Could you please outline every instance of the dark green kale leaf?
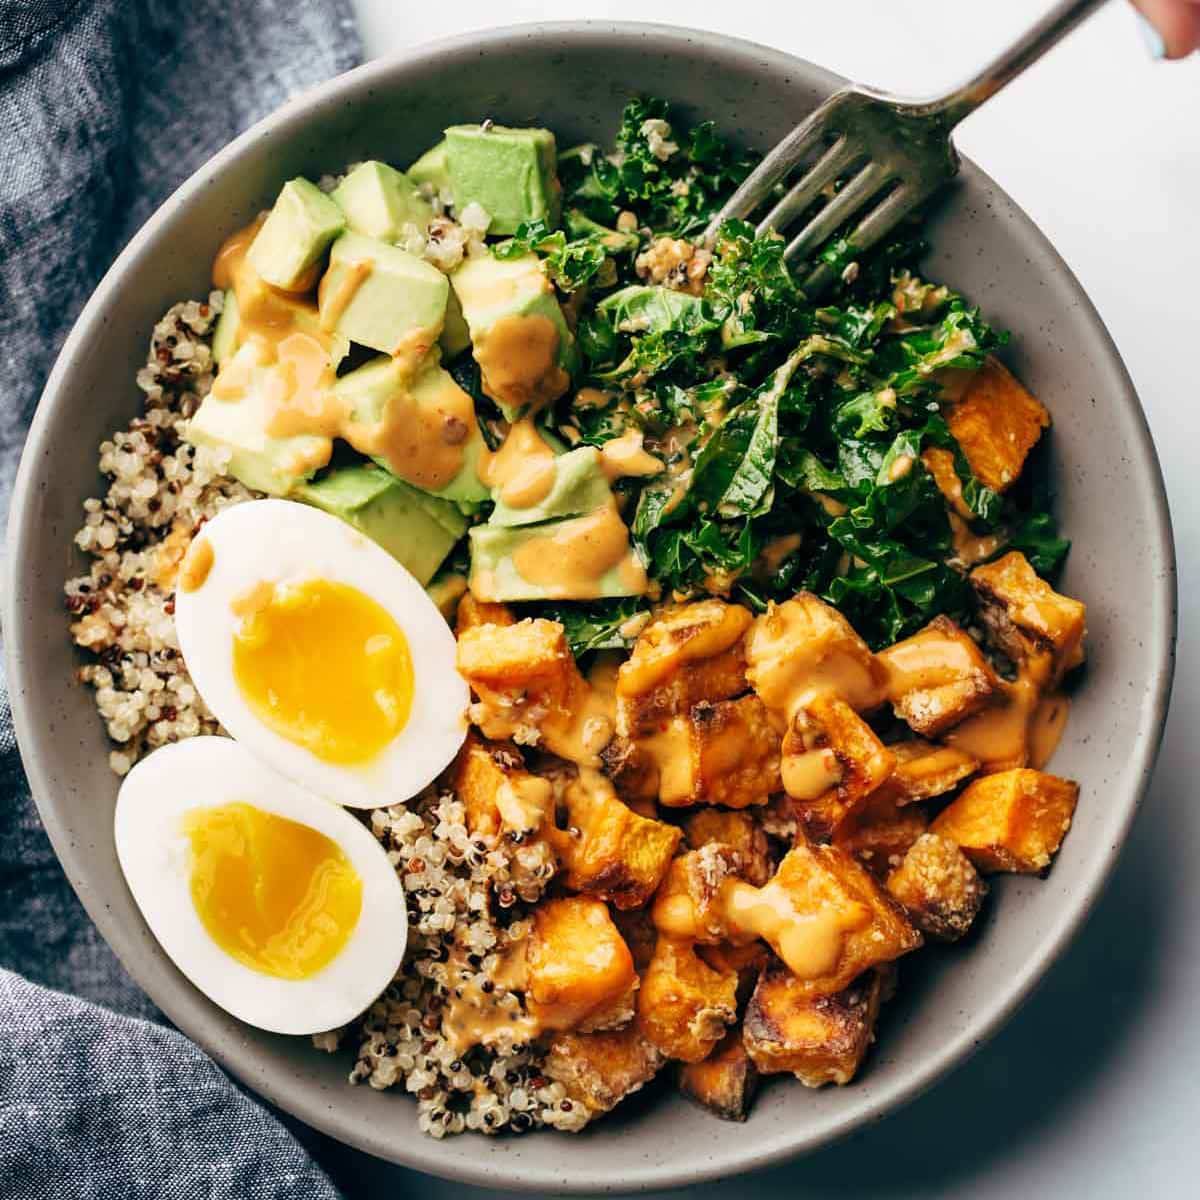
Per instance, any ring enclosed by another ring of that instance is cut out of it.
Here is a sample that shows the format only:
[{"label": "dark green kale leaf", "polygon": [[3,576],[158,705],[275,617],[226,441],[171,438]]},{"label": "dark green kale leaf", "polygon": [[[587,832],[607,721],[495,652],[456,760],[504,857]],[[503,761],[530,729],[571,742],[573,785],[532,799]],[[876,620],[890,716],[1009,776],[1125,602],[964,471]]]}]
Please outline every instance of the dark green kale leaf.
[{"label": "dark green kale leaf", "polygon": [[589,233],[569,241],[562,230],[552,231],[543,219],[520,223],[514,236],[492,246],[492,255],[503,260],[517,258],[533,252],[541,257],[546,274],[564,293],[577,290],[602,272],[608,260],[609,250],[601,234]]},{"label": "dark green kale leaf", "polygon": [[564,626],[565,636],[575,657],[600,650],[627,649],[634,639],[623,635],[620,629],[633,617],[647,609],[646,601],[639,597],[626,597],[617,599],[591,602],[567,602],[541,603],[522,606],[522,615],[530,615],[560,622]]}]

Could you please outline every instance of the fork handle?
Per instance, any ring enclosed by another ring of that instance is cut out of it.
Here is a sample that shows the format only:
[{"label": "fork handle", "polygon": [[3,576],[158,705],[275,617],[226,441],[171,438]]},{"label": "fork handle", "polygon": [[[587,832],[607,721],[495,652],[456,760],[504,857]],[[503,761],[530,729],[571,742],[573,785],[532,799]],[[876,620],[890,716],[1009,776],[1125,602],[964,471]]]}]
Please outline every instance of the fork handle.
[{"label": "fork handle", "polygon": [[1061,0],[1022,36],[972,78],[943,97],[914,106],[928,115],[941,117],[947,129],[952,128],[1014,78],[1039,59],[1080,23],[1108,0]]}]

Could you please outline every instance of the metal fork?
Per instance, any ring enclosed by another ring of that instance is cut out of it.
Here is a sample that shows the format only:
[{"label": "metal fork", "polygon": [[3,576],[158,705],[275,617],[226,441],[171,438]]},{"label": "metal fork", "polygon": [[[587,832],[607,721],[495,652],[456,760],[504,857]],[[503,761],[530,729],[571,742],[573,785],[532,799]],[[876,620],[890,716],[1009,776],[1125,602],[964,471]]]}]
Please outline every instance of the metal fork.
[{"label": "metal fork", "polygon": [[[803,260],[839,229],[860,217],[847,236],[852,251],[866,252],[958,172],[959,158],[949,134],[963,119],[1044,54],[1107,0],[1062,0],[1030,30],[970,80],[944,96],[927,101],[907,100],[864,87],[850,86],[834,94],[776,146],[717,214],[705,233],[705,244],[712,245],[720,223],[729,218],[749,219],[792,173],[816,155],[816,159],[758,224],[759,235],[771,229],[781,234],[800,218],[809,217],[785,248],[788,261]],[[835,280],[835,268],[820,262],[801,283],[805,293],[815,297]],[[815,214],[807,216],[815,203],[841,180],[842,184]]]}]

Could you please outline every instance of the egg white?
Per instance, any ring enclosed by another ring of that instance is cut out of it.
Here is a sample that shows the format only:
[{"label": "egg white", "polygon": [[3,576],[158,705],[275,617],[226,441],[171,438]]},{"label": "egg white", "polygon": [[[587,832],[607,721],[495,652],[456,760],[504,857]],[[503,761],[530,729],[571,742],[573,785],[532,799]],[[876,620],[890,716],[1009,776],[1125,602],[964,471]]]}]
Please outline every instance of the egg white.
[{"label": "egg white", "polygon": [[[181,972],[216,1004],[246,1023],[280,1034],[309,1034],[334,1029],[357,1017],[386,989],[399,967],[405,950],[408,927],[404,890],[384,848],[357,819],[331,802],[308,793],[270,770],[234,741],[220,737],[196,737],[159,748],[136,765],[121,784],[115,815],[115,841],[118,858],[131,892],[156,939]],[[231,956],[210,937],[197,912],[190,893],[191,851],[183,820],[187,812],[240,802],[313,828],[337,844],[363,882],[360,918],[340,952],[316,974],[301,980],[282,979],[254,970]]]},{"label": "egg white", "polygon": [[[225,729],[273,768],[314,792],[347,806],[367,808],[401,802],[419,793],[451,762],[466,736],[469,689],[455,668],[456,642],[447,623],[417,580],[382,548],[334,516],[296,502],[268,498],[228,507],[205,525],[196,537],[209,541],[214,559],[203,584],[192,591],[176,590],[175,621],[182,653],[196,689]],[[332,764],[266,726],[248,705],[233,675],[234,636],[241,620],[233,610],[234,600],[259,582],[294,584],[318,579],[350,585],[370,597],[390,614],[406,637],[413,670],[413,702],[407,724],[375,757],[361,764]]]}]

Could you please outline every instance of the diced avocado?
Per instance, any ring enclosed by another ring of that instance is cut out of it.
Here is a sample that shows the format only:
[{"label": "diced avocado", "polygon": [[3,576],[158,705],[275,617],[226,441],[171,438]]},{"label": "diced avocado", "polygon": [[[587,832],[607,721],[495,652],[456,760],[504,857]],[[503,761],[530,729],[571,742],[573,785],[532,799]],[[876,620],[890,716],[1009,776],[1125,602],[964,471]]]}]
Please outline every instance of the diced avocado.
[{"label": "diced avocado", "polygon": [[[534,253],[504,260],[487,254],[467,258],[451,275],[452,286],[460,302],[480,368],[483,391],[497,402],[508,421],[515,420],[534,397],[544,402],[556,398],[555,383],[563,384],[556,394],[563,392],[570,379],[548,377],[564,372],[568,378],[578,366],[578,356],[574,337],[567,325],[553,289]],[[535,358],[520,359],[510,348],[497,346],[494,356],[489,349],[489,335],[506,318],[545,317],[557,333],[557,348],[553,362],[540,362]],[[538,377],[522,373],[521,366],[542,371]]]},{"label": "diced avocado", "polygon": [[[285,495],[328,462],[333,447],[331,438],[306,434],[278,437],[267,434],[271,408],[270,395],[288,386],[280,377],[280,365],[263,361],[263,350],[253,342],[243,345],[221,369],[216,387],[207,395],[187,425],[185,438],[197,446],[208,446],[230,452],[227,471],[247,487],[273,495]],[[235,394],[230,394],[232,378],[238,381]]]},{"label": "diced avocado", "polygon": [[558,226],[561,208],[561,190],[556,173],[557,156],[554,135],[549,130],[537,128],[511,128],[489,124],[454,126],[446,130],[446,158],[451,191],[457,211],[477,202],[491,216],[490,234],[513,235],[522,222],[542,218],[553,228]]},{"label": "diced avocado", "polygon": [[387,242],[396,242],[404,236],[404,226],[413,225],[423,232],[433,214],[432,206],[420,193],[416,184],[401,172],[382,162],[368,160],[351,171],[332,194],[332,198],[343,211],[348,228],[355,232]]},{"label": "diced avocado", "polygon": [[256,272],[271,285],[287,291],[306,290],[313,285],[312,271],[330,244],[346,228],[342,209],[312,183],[302,178],[295,178],[284,185],[270,213],[247,251],[248,260]]},{"label": "diced avocado", "polygon": [[489,519],[490,525],[513,527],[530,525],[558,518],[579,515],[590,512],[609,502],[612,495],[610,486],[601,468],[599,451],[593,446],[581,446],[555,459],[555,478],[549,492],[539,504],[523,508],[510,507],[497,495],[495,508]]},{"label": "diced avocado", "polygon": [[427,593],[448,623],[453,626],[459,603],[468,589],[468,583],[466,575],[448,570],[430,581],[426,588]]},{"label": "diced avocado", "polygon": [[212,359],[218,366],[233,354],[237,346],[240,318],[235,291],[231,288],[225,290],[222,310],[214,331],[211,346]]},{"label": "diced avocado", "polygon": [[374,465],[364,464],[336,468],[320,479],[300,485],[294,493],[297,498],[337,516],[383,547],[423,585],[429,581],[467,527],[467,521],[451,503],[428,496]]},{"label": "diced avocado", "polygon": [[[479,524],[470,530],[471,567],[470,588],[476,599],[489,602],[511,602],[557,599],[592,599],[644,594],[645,588],[644,575],[636,588],[619,565],[608,570],[586,594],[572,592],[569,584],[556,580],[552,583],[527,580],[518,570],[516,558],[522,548],[539,539],[549,539],[567,522],[577,517],[541,525],[516,528]],[[545,552],[553,555],[554,547],[550,544]]]},{"label": "diced avocado", "polygon": [[612,293],[598,304],[596,311],[605,316],[622,332],[635,332],[690,331],[698,325],[710,321],[711,317],[705,301],[700,297],[661,286],[633,284]]},{"label": "diced avocado", "polygon": [[444,324],[439,340],[441,351],[447,361],[455,358],[470,347],[470,335],[457,294],[452,287],[449,292]]},{"label": "diced avocado", "polygon": [[[448,387],[460,391],[448,372],[441,368],[435,351],[416,373],[404,361],[383,357],[374,359],[340,377],[335,385],[335,392],[348,403],[351,421],[351,441],[354,426],[369,428],[377,426],[384,420],[390,405],[409,397],[419,406],[440,407],[440,400]],[[469,506],[476,505],[490,497],[489,488],[479,479],[478,468],[485,444],[477,422],[471,422],[463,446],[462,468],[452,483],[429,494]],[[376,463],[390,471],[391,466],[383,455],[374,455]],[[372,454],[372,448],[365,443],[354,447],[364,453]]]},{"label": "diced avocado", "polygon": [[445,137],[411,164],[405,172],[410,180],[419,185],[428,184],[436,194],[450,196],[450,181],[447,163],[447,142]]},{"label": "diced avocado", "polygon": [[446,277],[429,263],[397,247],[354,232],[346,232],[332,244],[329,266],[320,284],[319,303],[322,325],[357,343],[390,354],[422,355],[437,339],[443,325],[449,289]]}]

